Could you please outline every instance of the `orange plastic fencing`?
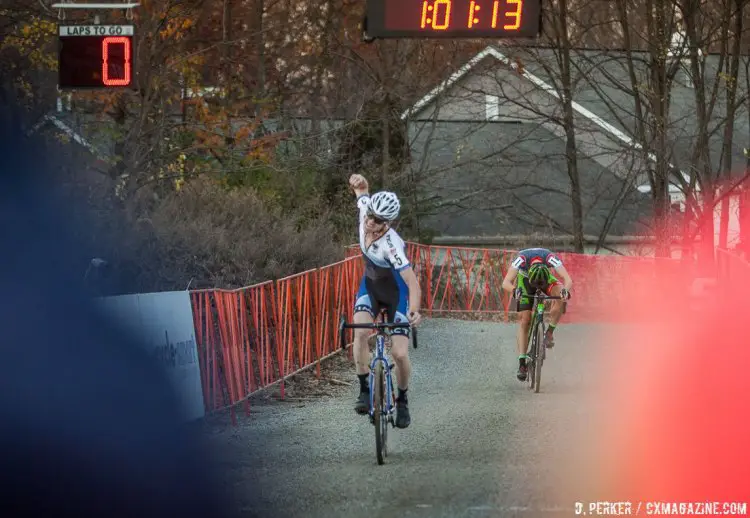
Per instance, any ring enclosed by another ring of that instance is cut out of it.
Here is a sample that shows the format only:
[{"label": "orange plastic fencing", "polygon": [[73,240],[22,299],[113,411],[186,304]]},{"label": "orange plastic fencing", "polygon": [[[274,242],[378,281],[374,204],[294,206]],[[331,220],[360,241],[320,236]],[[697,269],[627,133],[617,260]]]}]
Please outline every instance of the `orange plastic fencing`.
[{"label": "orange plastic fencing", "polygon": [[275,308],[274,285],[271,281],[238,290],[198,290],[191,293],[205,404],[207,412],[233,405],[245,398],[248,393],[276,379],[278,368],[271,331],[274,327]]},{"label": "orange plastic fencing", "polygon": [[414,243],[409,243],[409,257],[417,273],[422,291],[422,305],[426,313],[433,316],[452,314],[500,313],[507,316],[510,300],[510,296],[502,291],[501,285],[509,264],[512,259],[512,253],[504,250],[477,248],[467,248],[440,246],[427,246]]},{"label": "orange plastic fencing", "polygon": [[[428,246],[410,243],[410,256],[418,274],[423,292],[422,305],[426,314],[433,316],[465,315],[474,316],[490,313],[501,314],[506,320],[512,308],[510,295],[502,290],[502,281],[516,252],[511,250],[437,246]],[[590,255],[560,252],[560,256],[573,281],[573,299],[567,304],[565,322],[599,322],[616,318],[625,319],[634,314],[631,310],[636,301],[626,300],[621,296],[623,283],[636,284],[644,293],[664,286],[678,297],[685,296],[690,285],[690,270],[678,260],[612,255]],[[666,268],[656,268],[664,265],[671,266]]]},{"label": "orange plastic fencing", "polygon": [[[206,409],[208,413],[244,402],[246,413],[248,397],[257,390],[279,382],[282,398],[285,390],[283,380],[299,370],[316,364],[320,375],[319,361],[338,350],[338,319],[342,315],[351,320],[354,299],[363,270],[358,244],[346,248],[347,258],[335,264],[237,290],[199,290],[191,292]],[[515,251],[495,249],[422,245],[410,241],[406,250],[422,287],[422,312],[431,316],[477,316],[491,313],[507,320],[510,310],[510,296],[502,290],[501,284]],[[621,300],[619,287],[624,283],[640,283],[645,291],[665,286],[677,291],[689,288],[689,278],[679,260],[616,256],[595,256],[561,253],[561,257],[574,282],[573,299],[569,302],[564,320],[568,322],[591,322],[611,318],[613,306],[620,308],[620,314],[627,317],[629,309],[639,301]],[[723,262],[733,269],[731,275],[747,275],[746,262],[738,267],[728,259]],[[676,268],[659,268],[660,278],[654,278],[658,261],[667,261]],[[664,272],[675,277],[666,280]]]},{"label": "orange plastic fencing", "polygon": [[284,396],[284,378],[338,350],[338,321],[340,314],[351,320],[355,292],[351,289],[359,280],[362,266],[359,260],[351,258],[322,268],[308,271],[282,279],[235,290],[196,290],[191,293],[205,404],[208,413],[244,402],[246,413],[250,410],[246,399],[251,393],[281,381],[281,395]]}]

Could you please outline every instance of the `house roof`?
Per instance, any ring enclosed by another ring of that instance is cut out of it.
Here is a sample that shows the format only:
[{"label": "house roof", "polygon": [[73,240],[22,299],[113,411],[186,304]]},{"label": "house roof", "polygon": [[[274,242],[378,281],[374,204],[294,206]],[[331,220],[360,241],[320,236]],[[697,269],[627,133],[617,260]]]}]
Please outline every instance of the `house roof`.
[{"label": "house roof", "polygon": [[[430,180],[422,183],[420,196],[435,208],[424,219],[425,225],[443,235],[488,236],[515,234],[571,234],[573,226],[565,142],[541,125],[439,121],[428,133],[411,128],[415,161],[426,160],[424,169]],[[586,234],[599,235],[608,223],[612,206],[618,206],[619,210],[612,218],[609,234],[614,235],[629,235],[641,233],[645,230],[638,220],[650,216],[650,199],[592,159],[583,156],[578,162],[583,210],[583,229]]]},{"label": "house roof", "polygon": [[69,124],[62,117],[51,114],[45,114],[28,132],[29,136],[39,131],[47,125],[50,125],[59,131],[91,153],[94,157],[100,160],[104,160],[103,153],[87,139],[78,132]]},{"label": "house roof", "polygon": [[[635,110],[633,97],[627,90],[631,84],[624,63],[625,52],[621,51],[573,51],[575,92],[572,107],[576,113],[597,127],[625,149],[637,150],[642,148],[631,136],[634,132]],[[494,46],[488,46],[401,114],[403,119],[413,118],[468,75],[477,70],[479,64],[488,59],[493,59],[535,85],[539,90],[559,100],[561,96],[553,85],[555,80],[549,73],[557,67],[554,49],[510,48],[503,52]],[[695,145],[694,141],[697,125],[697,116],[695,112],[695,91],[677,81],[672,89],[670,138],[673,139],[671,169],[676,172],[681,171],[684,179],[690,178],[685,172],[690,165],[689,157]],[[746,125],[735,122],[734,128],[733,163],[740,163],[743,159],[742,147],[750,138]],[[723,135],[719,132],[710,139],[713,166],[718,170]],[[705,61],[706,77],[715,77],[717,69],[717,56],[708,56]],[[635,63],[637,75],[647,73],[648,64],[643,53],[637,53]],[[719,123],[724,113],[720,97],[712,122],[712,128]],[[640,178],[642,193],[650,190],[645,178]],[[656,156],[649,152],[648,157],[651,163],[656,163]],[[734,121],[747,120],[738,115]],[[738,109],[740,114],[746,109],[742,106]],[[676,186],[672,186],[672,192],[679,190]],[[608,166],[602,159],[602,165]]]},{"label": "house roof", "polygon": [[[576,100],[592,111],[629,135],[635,134],[637,119],[635,98],[633,94],[627,56],[624,51],[603,51],[581,50],[572,54]],[[695,165],[692,161],[693,154],[697,147],[699,120],[695,90],[687,70],[689,64],[683,59],[671,87],[668,119],[666,132],[668,159],[680,170],[687,172]],[[701,63],[705,79],[707,97],[716,94],[714,107],[708,118],[710,163],[713,171],[719,171],[722,167],[721,158],[727,109],[726,76],[719,68],[725,66],[720,55],[710,53]],[[741,65],[738,80],[738,104],[733,126],[733,139],[731,152],[734,175],[744,174],[745,160],[743,150],[750,138],[747,122],[746,84],[746,72]],[[531,53],[518,49],[528,68],[542,77],[548,77],[557,59],[553,49],[537,49]],[[651,68],[651,58],[646,52],[632,53],[633,72],[641,84],[647,83]]]},{"label": "house roof", "polygon": [[[553,97],[561,99],[559,92],[549,83],[545,81],[540,77],[528,71],[525,67],[521,68],[519,62],[510,59],[493,46],[488,46],[438,86],[432,90],[411,107],[402,113],[402,119],[406,118],[411,114],[419,111],[428,105],[439,95],[448,89],[472,71],[480,62],[489,57],[495,58],[504,65],[510,67],[521,76],[528,80]],[[628,135],[615,126],[609,123],[574,100],[572,104],[575,111],[593,122],[606,131],[610,133],[627,145],[640,147]]]}]

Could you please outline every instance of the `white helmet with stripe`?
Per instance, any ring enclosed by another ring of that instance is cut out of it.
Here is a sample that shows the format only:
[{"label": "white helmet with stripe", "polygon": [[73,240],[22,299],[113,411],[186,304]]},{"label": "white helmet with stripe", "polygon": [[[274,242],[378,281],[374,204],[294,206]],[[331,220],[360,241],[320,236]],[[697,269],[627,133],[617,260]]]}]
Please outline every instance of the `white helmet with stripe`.
[{"label": "white helmet with stripe", "polygon": [[375,217],[389,221],[392,221],[398,218],[400,210],[400,203],[396,194],[388,191],[380,191],[372,196],[370,202],[370,211]]}]

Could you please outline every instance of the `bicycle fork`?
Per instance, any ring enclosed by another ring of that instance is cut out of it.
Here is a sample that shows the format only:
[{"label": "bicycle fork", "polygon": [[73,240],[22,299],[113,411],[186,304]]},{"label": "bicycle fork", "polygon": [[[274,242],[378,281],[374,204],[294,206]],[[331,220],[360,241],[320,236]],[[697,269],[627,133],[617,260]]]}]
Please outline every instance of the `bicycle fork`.
[{"label": "bicycle fork", "polygon": [[370,421],[374,422],[374,412],[382,409],[375,409],[375,393],[377,380],[375,378],[375,371],[377,363],[381,363],[383,367],[385,391],[383,395],[385,399],[385,409],[382,416],[393,422],[392,416],[394,408],[392,404],[393,397],[392,370],[396,364],[389,364],[384,354],[385,342],[383,335],[376,338],[376,353],[370,364],[369,381],[370,390],[369,399],[369,413]]}]

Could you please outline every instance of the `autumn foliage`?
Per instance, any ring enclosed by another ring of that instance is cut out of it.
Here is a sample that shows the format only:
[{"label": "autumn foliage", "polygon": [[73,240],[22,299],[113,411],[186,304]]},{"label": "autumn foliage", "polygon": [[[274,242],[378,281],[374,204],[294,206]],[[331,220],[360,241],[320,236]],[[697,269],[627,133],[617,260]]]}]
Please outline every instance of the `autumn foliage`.
[{"label": "autumn foliage", "polygon": [[[192,280],[192,285],[233,286],[265,280],[338,259],[341,241],[351,241],[352,209],[345,180],[353,170],[371,175],[374,188],[384,184],[408,185],[399,172],[409,159],[399,112],[439,81],[480,47],[482,42],[386,42],[367,46],[360,40],[364,3],[345,0],[298,2],[290,0],[218,1],[182,0],[144,0],[136,11],[89,12],[75,10],[58,13],[43,3],[17,1],[4,4],[0,62],[35,114],[52,113],[92,144],[97,156],[88,157],[66,136],[48,130],[75,163],[76,174],[61,175],[62,180],[87,195],[89,206],[78,209],[90,225],[116,229],[119,237],[110,244],[97,243],[101,255],[108,255],[134,290],[183,288]],[[126,23],[136,25],[137,90],[79,91],[59,95],[61,111],[50,110],[59,102],[56,86],[56,25],[92,23],[94,13],[106,24]]]},{"label": "autumn foliage", "polygon": [[[34,118],[50,112],[89,142],[94,150],[85,168],[100,175],[94,184],[75,180],[87,192],[99,219],[108,218],[141,235],[139,243],[158,243],[173,261],[186,265],[179,274],[145,276],[152,287],[178,287],[192,279],[231,284],[255,282],[330,258],[326,247],[310,247],[303,259],[278,268],[252,259],[226,259],[234,266],[219,265],[218,257],[231,258],[232,250],[219,250],[231,242],[257,242],[268,237],[259,226],[238,224],[249,216],[237,208],[240,199],[273,215],[261,228],[286,228],[278,233],[300,244],[306,235],[326,235],[326,242],[352,241],[351,200],[346,191],[346,177],[354,171],[368,175],[374,188],[390,186],[409,199],[400,231],[416,239],[420,230],[415,177],[407,126],[400,114],[488,44],[488,40],[390,40],[367,44],[360,39],[365,2],[349,0],[296,1],[286,0],[142,0],[138,10],[98,12],[102,24],[134,24],[136,42],[137,90],[57,92],[56,83],[56,25],[93,23],[93,12],[68,10],[63,20],[47,1],[6,0],[0,13],[0,70],[3,80],[22,92]],[[642,48],[646,40],[616,23],[617,5],[627,9],[629,23],[636,28],[648,25],[629,18],[645,11],[638,0],[624,0],[607,7],[584,0],[567,3],[548,2],[545,33],[538,43],[557,45],[558,13],[568,12],[569,44],[622,47],[625,34],[633,34],[632,48]],[[187,227],[177,214],[190,215],[190,240],[176,237]],[[73,155],[76,145],[66,135],[63,148]],[[216,260],[192,260],[212,249]],[[212,240],[232,227],[232,240]],[[128,259],[128,269],[138,272],[137,258]],[[143,220],[153,224],[144,231]]]}]

